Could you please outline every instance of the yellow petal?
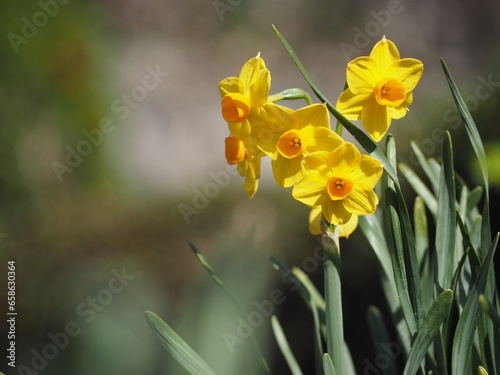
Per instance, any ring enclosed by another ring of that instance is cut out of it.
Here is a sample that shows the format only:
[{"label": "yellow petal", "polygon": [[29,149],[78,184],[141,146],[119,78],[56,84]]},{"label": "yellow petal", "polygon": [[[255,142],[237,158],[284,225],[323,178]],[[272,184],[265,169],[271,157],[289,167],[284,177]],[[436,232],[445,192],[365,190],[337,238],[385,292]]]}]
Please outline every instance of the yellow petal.
[{"label": "yellow petal", "polygon": [[299,131],[303,149],[306,154],[319,151],[332,151],[342,144],[344,141],[338,134],[331,130],[327,128],[316,126],[309,125]]},{"label": "yellow petal", "polygon": [[416,59],[409,58],[405,58],[394,62],[389,66],[387,72],[387,76],[393,77],[403,84],[407,93],[411,91],[415,88],[421,77],[423,73],[423,66],[422,62]]},{"label": "yellow petal", "polygon": [[248,60],[243,66],[240,72],[239,76],[243,83],[245,87],[248,87],[257,80],[258,76],[261,71],[267,71],[265,63],[263,59],[259,57],[255,57]]},{"label": "yellow petal", "polygon": [[348,142],[344,142],[338,147],[329,154],[328,159],[328,164],[332,170],[332,175],[339,177],[343,177],[349,179],[352,172],[354,170],[358,167],[361,160],[361,154],[354,144]]},{"label": "yellow petal", "polygon": [[362,113],[361,118],[362,123],[364,127],[370,136],[377,142],[381,140],[386,133],[389,128],[391,121],[387,107],[379,105],[373,95],[368,101]]},{"label": "yellow petal", "polygon": [[368,99],[372,96],[372,92],[365,94],[353,94],[351,90],[348,88],[341,94],[336,104],[337,110],[343,114],[347,119],[352,120],[359,120],[361,116],[362,111]]},{"label": "yellow petal", "polygon": [[325,151],[326,152],[316,152],[309,154],[305,155],[302,165],[305,172],[305,174],[314,173],[319,174],[323,174],[323,171],[330,168],[328,164],[328,160],[329,152]]},{"label": "yellow petal", "polygon": [[370,57],[362,56],[364,57],[359,57],[349,63],[347,69],[346,76],[349,89],[355,94],[364,94],[371,93],[377,83],[382,77],[378,75],[377,61]]},{"label": "yellow petal", "polygon": [[267,102],[268,95],[270,90],[271,80],[270,72],[266,70],[264,71],[260,71],[257,75],[256,73],[255,81],[249,86],[248,90],[250,94],[251,100],[251,104],[252,108],[256,108],[262,105]]},{"label": "yellow petal", "polygon": [[219,84],[219,91],[222,97],[230,93],[243,93],[244,91],[244,87],[243,83],[239,77],[229,77],[227,78],[222,80]]},{"label": "yellow petal", "polygon": [[388,40],[384,36],[382,40],[377,43],[373,48],[369,56],[374,59],[377,63],[377,74],[380,74],[379,78],[386,76],[388,67],[395,61],[400,59],[400,55],[398,50],[396,46],[392,41]]},{"label": "yellow petal", "polygon": [[313,235],[320,235],[321,233],[321,229],[320,224],[322,217],[322,210],[321,206],[315,206],[317,207],[312,207],[309,214],[309,232]]},{"label": "yellow petal", "polygon": [[357,227],[358,225],[358,215],[353,214],[346,224],[345,222],[345,224],[339,226],[339,237],[343,237],[348,238],[354,231]]},{"label": "yellow petal", "polygon": [[325,104],[313,104],[300,109],[295,112],[294,119],[294,127],[297,129],[301,129],[307,126],[312,125],[316,127],[323,127],[330,128],[330,116]]},{"label": "yellow petal", "polygon": [[343,204],[347,211],[357,215],[368,215],[374,213],[378,202],[378,198],[374,192],[371,187],[366,184],[360,183],[355,183],[350,193],[346,198],[342,200]]},{"label": "yellow petal", "polygon": [[284,187],[289,187],[297,183],[304,175],[301,163],[302,157],[295,158],[291,159],[284,158],[282,155],[278,155],[277,159],[272,161],[272,166],[274,177],[278,185]]},{"label": "yellow petal", "polygon": [[295,199],[307,205],[312,206],[317,206],[322,204],[325,199],[326,190],[326,186],[328,179],[323,176],[314,174],[307,175],[297,183],[293,189],[292,194]]},{"label": "yellow petal", "polygon": [[350,178],[354,181],[358,183],[362,183],[366,184],[373,189],[377,184],[379,180],[383,173],[383,169],[382,165],[378,160],[373,157],[369,155],[361,155],[361,160],[358,168],[357,168],[351,173]]},{"label": "yellow petal", "polygon": [[292,129],[294,124],[293,117],[295,111],[289,108],[270,103],[267,103],[262,106],[259,116],[254,119],[253,118],[251,134],[259,148],[271,158],[276,159],[278,153],[277,148],[277,144],[280,136],[285,132]]},{"label": "yellow petal", "polygon": [[232,136],[242,139],[249,136],[251,132],[251,128],[250,123],[247,118],[247,120],[241,122],[233,123],[228,123],[228,127],[230,132]]},{"label": "yellow petal", "polygon": [[323,214],[328,222],[335,225],[342,225],[347,223],[351,219],[352,214],[346,210],[342,202],[344,201],[333,201],[329,199],[322,205]]}]

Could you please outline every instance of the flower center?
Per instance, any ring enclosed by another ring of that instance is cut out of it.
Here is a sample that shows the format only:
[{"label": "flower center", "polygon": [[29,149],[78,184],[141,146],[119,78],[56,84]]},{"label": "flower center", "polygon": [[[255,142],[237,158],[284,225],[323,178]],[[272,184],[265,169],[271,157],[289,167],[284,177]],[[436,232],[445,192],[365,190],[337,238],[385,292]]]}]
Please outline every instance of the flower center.
[{"label": "flower center", "polygon": [[348,196],[352,189],[353,184],[351,181],[341,177],[331,177],[328,181],[327,188],[329,195],[332,200],[339,200],[343,199]]},{"label": "flower center", "polygon": [[222,115],[225,120],[230,123],[235,123],[243,121],[247,119],[250,112],[250,104],[248,99],[243,95],[239,93],[229,93],[223,97],[221,104],[222,108]]},{"label": "flower center", "polygon": [[225,155],[228,164],[232,165],[237,164],[241,162],[245,159],[246,151],[245,147],[242,140],[237,138],[231,137],[227,137],[225,140]]},{"label": "flower center", "polygon": [[402,83],[396,79],[390,78],[384,78],[378,82],[374,90],[374,95],[377,101],[380,105],[396,107],[402,104],[402,103],[406,98],[406,94],[405,89]]},{"label": "flower center", "polygon": [[280,137],[277,144],[277,148],[280,154],[284,157],[290,159],[300,156],[303,154],[302,142],[300,136],[297,132],[293,131],[288,131],[283,134]]}]

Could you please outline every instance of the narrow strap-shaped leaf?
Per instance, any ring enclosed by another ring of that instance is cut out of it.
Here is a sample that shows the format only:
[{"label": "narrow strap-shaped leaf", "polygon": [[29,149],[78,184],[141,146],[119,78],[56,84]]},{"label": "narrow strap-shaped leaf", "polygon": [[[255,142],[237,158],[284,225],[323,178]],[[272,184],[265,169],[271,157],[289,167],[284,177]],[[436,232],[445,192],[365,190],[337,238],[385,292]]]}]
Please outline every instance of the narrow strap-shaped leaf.
[{"label": "narrow strap-shaped leaf", "polygon": [[216,375],[213,371],[193,349],[167,324],[159,317],[151,311],[146,311],[145,314],[148,322],[155,333],[159,338],[163,345],[177,361],[181,365],[192,375]]},{"label": "narrow strap-shaped leaf", "polygon": [[456,229],[455,206],[455,187],[453,169],[453,163],[451,139],[449,132],[446,132],[446,136],[444,139],[442,150],[442,163],[438,199],[438,206],[436,228],[436,239],[435,244],[436,248],[438,273],[437,278],[439,291],[450,287],[451,279],[458,260],[455,257],[455,233]]},{"label": "narrow strap-shaped leaf", "polygon": [[[247,314],[239,301],[229,289],[213,269],[195,245],[190,242],[189,245],[199,261],[212,278],[226,294],[232,303],[235,310],[238,313],[242,316],[247,316]],[[263,356],[256,338],[252,333],[249,338],[249,347],[248,349],[252,358],[256,363],[258,368],[260,369],[259,372],[265,373],[269,373],[269,368],[265,359]],[[254,365],[253,361],[251,365]]]},{"label": "narrow strap-shaped leaf", "polygon": [[271,260],[275,268],[281,272],[286,277],[290,280],[297,286],[298,290],[304,299],[311,311],[313,316],[314,330],[314,338],[316,369],[316,374],[321,374],[322,364],[321,356],[323,353],[323,348],[321,336],[321,324],[319,318],[318,309],[308,289],[296,275],[285,265],[276,258],[271,256]]},{"label": "narrow strap-shaped leaf", "polygon": [[274,31],[282,44],[313,91],[320,101],[326,103],[328,109],[332,114],[349,132],[369,154],[378,160],[383,164],[384,168],[394,181],[398,182],[397,174],[395,170],[388,162],[384,154],[373,140],[355,125],[343,116],[326,98],[314,83],[297,56],[289,44],[280,32],[273,26]]},{"label": "narrow strap-shaped leaf", "polygon": [[452,375],[462,375],[466,373],[469,365],[478,317],[479,301],[479,295],[483,294],[490,266],[498,243],[499,235],[497,234],[481,267],[479,275],[474,286],[470,292],[464,309],[458,321],[453,342],[452,351]]},{"label": "narrow strap-shaped leaf", "polygon": [[425,174],[431,183],[434,192],[437,192],[439,187],[439,174],[436,170],[432,161],[430,161],[434,159],[427,159],[423,152],[419,147],[416,142],[412,141],[411,140],[410,144],[413,151],[417,159]]},{"label": "narrow strap-shaped leaf", "polygon": [[464,122],[468,136],[478,159],[482,175],[485,188],[485,199],[483,209],[483,217],[481,249],[482,257],[486,256],[486,251],[490,248],[491,242],[490,224],[489,205],[489,188],[488,171],[485,152],[481,137],[469,110],[458,89],[443,59],[441,59],[441,63],[458,110]]},{"label": "narrow strap-shaped leaf", "polygon": [[422,265],[424,258],[428,254],[429,248],[428,224],[426,215],[424,202],[421,196],[417,196],[415,200],[414,207],[414,214],[413,216],[414,220],[415,248],[416,246],[417,259],[419,263],[420,269],[422,269]]},{"label": "narrow strap-shaped leaf", "polygon": [[273,315],[271,319],[273,331],[277,342],[280,349],[291,371],[292,375],[301,375],[303,374],[290,348],[288,341],[278,320],[276,316]]},{"label": "narrow strap-shaped leaf", "polygon": [[[389,346],[393,343],[389,338],[383,317],[378,308],[372,305],[368,307],[367,314],[367,320],[372,339],[373,346],[377,355],[384,355],[387,359],[387,363],[385,363],[382,372],[385,375],[397,375],[398,373],[396,363],[397,355],[389,356],[384,348],[392,350]],[[398,344],[399,353],[401,349]]]},{"label": "narrow strap-shaped leaf", "polygon": [[327,375],[336,375],[335,369],[333,364],[331,358],[328,353],[325,353],[323,356],[323,362],[324,374]]},{"label": "narrow strap-shaped leaf", "polygon": [[344,374],[343,369],[344,344],[343,323],[342,298],[341,291],[340,264],[340,254],[332,254],[327,252],[327,258],[324,263],[325,275],[325,293],[326,311],[327,345],[328,353],[333,361],[336,373],[340,374]]},{"label": "narrow strap-shaped leaf", "polygon": [[494,307],[494,305],[487,300],[485,296],[481,294],[479,297],[479,300],[482,311],[484,311],[491,319],[494,324],[496,329],[500,332],[500,316],[499,314]]},{"label": "narrow strap-shaped leaf", "polygon": [[404,163],[399,163],[399,168],[402,173],[406,179],[410,184],[415,192],[422,198],[433,215],[435,217],[437,213],[437,200],[433,194],[415,172]]},{"label": "narrow strap-shaped leaf", "polygon": [[403,374],[404,375],[412,375],[416,374],[425,355],[429,347],[438,333],[441,325],[449,313],[453,300],[453,292],[450,290],[446,290],[440,294],[431,307],[425,318],[423,325],[418,332],[409,354]]}]

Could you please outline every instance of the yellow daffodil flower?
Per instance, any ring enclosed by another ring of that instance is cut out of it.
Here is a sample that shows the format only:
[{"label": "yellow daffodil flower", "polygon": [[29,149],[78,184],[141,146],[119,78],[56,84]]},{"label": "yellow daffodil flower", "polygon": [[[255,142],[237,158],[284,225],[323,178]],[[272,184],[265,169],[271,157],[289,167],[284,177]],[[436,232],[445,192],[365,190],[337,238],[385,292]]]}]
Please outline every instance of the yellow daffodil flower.
[{"label": "yellow daffodil flower", "polygon": [[381,163],[370,155],[362,155],[353,144],[345,142],[329,153],[325,152],[319,152],[307,156],[304,161],[304,167],[307,175],[295,185],[292,193],[295,199],[309,206],[321,206],[323,215],[328,222],[337,225],[347,224],[353,215],[365,215],[374,213],[378,202],[378,198],[373,190],[381,176],[383,171]]},{"label": "yellow daffodil flower", "polygon": [[360,120],[368,133],[375,141],[380,141],[388,130],[392,119],[398,119],[404,117],[413,99],[412,91],[416,86],[423,72],[423,65],[421,61],[409,58],[401,59],[399,52],[394,43],[384,37],[373,48],[370,55],[357,58],[349,63],[347,69],[347,81],[348,87],[340,96],[336,105],[338,110],[349,120]]},{"label": "yellow daffodil flower", "polygon": [[[317,206],[311,208],[309,215],[309,232],[313,235],[321,235],[321,228],[320,223],[322,219],[322,210],[321,206]],[[346,224],[339,225],[339,237],[343,237],[348,238],[354,231],[358,225],[358,215],[353,214]]]},{"label": "yellow daffodil flower", "polygon": [[248,60],[241,69],[239,77],[229,77],[223,80],[219,84],[219,89],[222,99],[221,104],[223,117],[229,124],[230,134],[240,139],[249,135],[251,130],[251,123],[259,114],[261,106],[268,101],[268,97],[271,81],[270,73],[267,69],[263,59],[258,55],[254,58]]},{"label": "yellow daffodil flower", "polygon": [[263,106],[261,119],[254,124],[252,130],[252,135],[258,147],[266,154],[272,158],[273,174],[278,185],[285,187],[292,186],[304,176],[302,163],[306,155],[320,151],[331,151],[343,143],[343,139],[330,129],[330,120],[328,110],[324,104],[314,104],[295,111],[291,109],[270,103]]},{"label": "yellow daffodil flower", "polygon": [[238,173],[245,178],[244,187],[250,198],[252,198],[258,189],[258,179],[260,176],[260,172],[261,158],[264,154],[258,149],[252,139],[248,136],[241,139],[230,136],[225,139],[225,156],[228,164],[237,166]]}]

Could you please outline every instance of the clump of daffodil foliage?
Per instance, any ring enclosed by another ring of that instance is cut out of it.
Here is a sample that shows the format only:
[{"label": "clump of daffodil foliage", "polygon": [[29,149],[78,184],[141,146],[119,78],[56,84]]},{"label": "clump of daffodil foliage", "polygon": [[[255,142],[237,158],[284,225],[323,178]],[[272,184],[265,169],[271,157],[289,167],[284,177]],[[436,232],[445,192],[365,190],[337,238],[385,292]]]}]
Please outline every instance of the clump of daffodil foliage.
[{"label": "clump of daffodil foliage", "polygon": [[[269,157],[276,182],[281,187],[292,187],[291,194],[296,200],[310,207],[309,230],[313,235],[321,235],[324,252],[325,292],[322,297],[303,272],[290,268],[273,258],[274,266],[294,282],[310,308],[314,325],[316,364],[315,374],[354,375],[356,366],[344,341],[341,279],[340,274],[341,257],[339,237],[349,237],[358,226],[369,241],[378,260],[377,266],[397,337],[390,338],[377,306],[369,306],[367,317],[376,353],[385,359],[363,368],[363,374],[443,375],[486,374],[500,373],[500,305],[492,262],[499,236],[492,237],[489,216],[489,185],[483,145],[475,124],[443,60],[441,64],[481,168],[484,186],[470,189],[454,170],[451,138],[448,132],[443,143],[441,159],[427,158],[414,142],[412,147],[431,188],[408,166],[398,162],[394,138],[388,133],[392,120],[402,120],[413,100],[413,92],[423,73],[423,62],[412,58],[402,58],[395,44],[384,36],[373,48],[369,56],[361,56],[348,63],[346,71],[346,87],[334,105],[319,90],[284,37],[274,28],[279,39],[320,102],[314,103],[305,90],[293,88],[271,95],[271,75],[259,53],[244,64],[238,77],[225,78],[219,83],[222,117],[228,124],[229,135],[225,140],[225,154],[228,164],[237,166],[238,173],[245,178],[244,189],[251,199],[257,192],[262,158]],[[170,353],[192,374],[214,374],[210,367],[166,323],[153,313],[147,312],[148,321]],[[294,375],[303,373],[292,352],[277,317],[272,317],[272,324],[278,345]],[[272,374],[253,334],[245,344],[253,374]],[[213,278],[228,294],[240,314],[246,313],[195,246],[191,246],[197,257]],[[402,194],[399,179],[401,173],[418,195],[411,210]],[[304,99],[307,105],[295,111],[276,103],[290,99]],[[361,144],[362,150],[342,138],[343,127]],[[335,131],[331,129],[330,115],[339,122]],[[384,152],[377,144],[385,139]],[[393,348],[390,357],[382,348]],[[361,121],[362,129],[350,121]]]}]

